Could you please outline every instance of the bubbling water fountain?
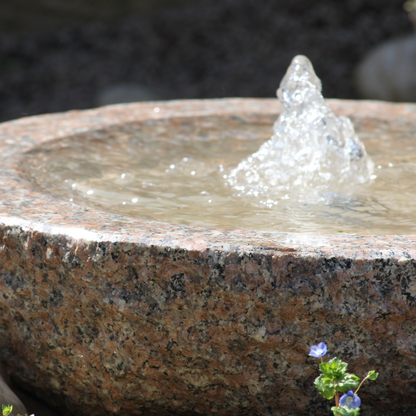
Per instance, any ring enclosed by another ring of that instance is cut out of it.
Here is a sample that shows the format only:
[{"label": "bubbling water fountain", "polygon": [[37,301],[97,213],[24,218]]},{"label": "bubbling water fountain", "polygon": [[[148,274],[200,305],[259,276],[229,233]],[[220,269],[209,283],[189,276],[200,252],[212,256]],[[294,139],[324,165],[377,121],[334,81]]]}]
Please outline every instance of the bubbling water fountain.
[{"label": "bubbling water fountain", "polygon": [[297,56],[293,60],[276,94],[282,105],[282,112],[273,127],[274,133],[273,137],[262,145],[259,150],[243,161],[228,175],[228,181],[234,188],[247,195],[261,195],[273,199],[292,191],[312,193],[320,189],[328,189],[369,181],[375,166],[366,153],[365,147],[356,135],[351,120],[345,116],[336,117],[321,94],[321,82],[314,72],[311,62],[304,56]]},{"label": "bubbling water fountain", "polygon": [[[363,410],[368,416],[413,414],[416,404],[414,323],[416,319],[415,119],[416,105],[328,100],[335,117],[320,95],[319,82],[304,57],[297,57],[281,85],[282,108],[276,99],[226,99],[140,103],[27,118],[0,124],[0,356],[20,387],[83,416],[123,415],[200,414],[285,416],[328,414],[329,410],[317,396],[312,382],[317,374],[308,357],[309,346],[325,340],[334,355],[347,359],[353,372],[372,367],[381,374],[378,381],[366,387]],[[351,117],[375,167],[346,119],[338,115]],[[271,171],[258,172],[257,167],[266,160]],[[270,128],[279,113],[272,140]],[[269,147],[272,158],[262,154]]]},{"label": "bubbling water fountain", "polygon": [[[269,111],[274,115],[266,120],[264,114],[241,118],[234,115],[190,117],[182,118],[180,127],[175,124],[177,119],[150,119],[140,124],[112,128],[111,134],[105,131],[55,141],[33,150],[26,166],[27,176],[43,190],[78,204],[145,219],[172,223],[213,227],[321,233],[382,234],[416,232],[415,182],[416,158],[411,150],[415,146],[411,129],[397,124],[403,145],[399,148],[383,148],[381,134],[378,143],[374,143],[374,135],[360,119],[356,120],[362,138],[370,144],[373,158],[377,161],[377,173],[349,118],[344,115],[336,116],[321,94],[321,83],[306,56],[296,56],[277,90],[282,112],[274,124],[274,134],[270,140],[271,126],[276,117],[271,101]],[[387,145],[394,146],[394,141],[390,140]]]}]

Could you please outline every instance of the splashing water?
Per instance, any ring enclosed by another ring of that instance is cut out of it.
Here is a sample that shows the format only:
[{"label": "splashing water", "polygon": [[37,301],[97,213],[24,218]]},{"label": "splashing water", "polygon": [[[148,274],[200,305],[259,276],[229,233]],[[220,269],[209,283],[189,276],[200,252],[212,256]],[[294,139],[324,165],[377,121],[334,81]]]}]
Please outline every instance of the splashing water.
[{"label": "splashing water", "polygon": [[373,234],[403,234],[416,233],[416,143],[414,139],[414,120],[407,116],[390,119],[357,115],[354,121],[376,164],[375,170],[349,119],[335,116],[321,96],[321,84],[307,58],[300,56],[294,59],[278,91],[283,111],[275,124],[273,137],[267,141],[273,121],[270,114],[239,112],[238,104],[234,114],[195,115],[191,113],[183,116],[144,120],[81,133],[45,143],[24,156],[25,175],[34,185],[59,198],[67,198],[72,204],[92,207],[143,219],[172,223],[236,229],[289,232]]},{"label": "splashing water", "polygon": [[355,133],[353,125],[349,118],[343,116],[337,117],[331,110],[321,94],[321,81],[316,75],[309,59],[299,54],[293,59],[277,91],[277,95],[282,105],[282,112],[274,125],[274,136],[262,145],[259,150],[243,161],[228,175],[228,183],[241,194],[274,197],[285,194],[289,191],[305,195],[318,195],[320,191],[336,189],[342,186],[367,182],[373,172],[374,164],[367,155],[365,148]]}]

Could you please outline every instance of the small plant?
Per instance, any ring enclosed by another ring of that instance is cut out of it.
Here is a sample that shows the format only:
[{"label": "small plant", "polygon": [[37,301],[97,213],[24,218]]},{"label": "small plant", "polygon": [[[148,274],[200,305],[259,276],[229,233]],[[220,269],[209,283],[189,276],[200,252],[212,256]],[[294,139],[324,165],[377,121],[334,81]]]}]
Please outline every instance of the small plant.
[{"label": "small plant", "polygon": [[[322,358],[327,352],[327,345],[322,342],[317,345],[311,346],[309,355],[317,358],[321,358],[321,363],[319,367],[322,374],[316,378],[314,383],[322,396],[329,400],[335,399],[335,406],[330,409],[333,411],[334,416],[358,416],[360,412],[361,400],[357,393],[366,379],[376,380],[379,374],[374,371],[370,371],[362,381],[355,375],[347,372],[348,364],[335,357],[328,362],[324,362]],[[341,397],[340,398],[340,393],[344,393]]]},{"label": "small plant", "polygon": [[2,407],[2,415],[4,416],[8,416],[12,411],[13,407],[14,406],[10,405],[7,406],[3,404]]},{"label": "small plant", "polygon": [[[11,405],[7,405],[7,406],[3,404],[2,407],[2,416],[9,416],[13,409],[13,406]],[[29,416],[36,416],[33,414]],[[22,416],[20,414],[16,416]]]}]

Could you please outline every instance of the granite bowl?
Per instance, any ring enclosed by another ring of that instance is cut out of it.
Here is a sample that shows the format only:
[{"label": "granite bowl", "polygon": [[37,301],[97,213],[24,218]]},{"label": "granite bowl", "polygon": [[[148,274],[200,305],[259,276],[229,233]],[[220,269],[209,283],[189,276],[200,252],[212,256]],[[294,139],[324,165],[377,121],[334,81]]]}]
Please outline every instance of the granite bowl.
[{"label": "granite bowl", "polygon": [[[325,340],[331,355],[348,360],[351,370],[361,377],[371,368],[381,373],[379,379],[366,385],[361,394],[365,414],[411,415],[416,405],[416,235],[370,235],[314,234],[220,229],[170,224],[124,216],[87,206],[81,206],[47,192],[28,175],[28,159],[34,149],[55,140],[88,134],[151,120],[167,119],[177,128],[193,118],[216,117],[224,122],[238,116],[273,120],[281,110],[278,101],[271,99],[220,99],[129,104],[25,118],[0,125],[0,355],[18,386],[78,415],[190,415],[207,414],[230,415],[328,415],[328,406],[312,385],[318,373],[316,358],[308,357],[309,346]],[[416,105],[331,100],[334,111],[375,127],[375,134],[388,133],[390,124],[413,123]]]}]

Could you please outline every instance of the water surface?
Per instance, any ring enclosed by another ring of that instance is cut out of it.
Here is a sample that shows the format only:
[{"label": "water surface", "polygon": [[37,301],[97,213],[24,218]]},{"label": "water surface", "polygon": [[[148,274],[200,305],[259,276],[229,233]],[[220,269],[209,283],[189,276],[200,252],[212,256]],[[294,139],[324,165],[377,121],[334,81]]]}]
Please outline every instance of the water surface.
[{"label": "water surface", "polygon": [[78,135],[49,142],[26,154],[24,164],[26,174],[34,184],[46,192],[79,205],[89,206],[134,217],[172,223],[216,227],[292,232],[370,234],[416,234],[416,124],[402,119],[392,124],[378,119],[353,119],[358,134],[375,164],[375,170],[371,180],[363,184],[344,184],[339,188],[291,190],[283,195],[243,195],[228,184],[227,177],[240,162],[258,149],[260,145],[271,137],[274,117],[266,115],[212,116],[192,118],[151,120]]}]

